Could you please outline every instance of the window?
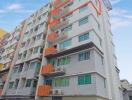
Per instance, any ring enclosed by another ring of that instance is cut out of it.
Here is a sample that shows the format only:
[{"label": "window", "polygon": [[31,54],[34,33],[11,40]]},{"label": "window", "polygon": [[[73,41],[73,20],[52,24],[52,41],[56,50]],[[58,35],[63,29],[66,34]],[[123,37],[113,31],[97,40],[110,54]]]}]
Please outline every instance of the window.
[{"label": "window", "polygon": [[48,61],[49,64],[55,65],[56,62],[56,58],[50,58]]},{"label": "window", "polygon": [[43,21],[40,25],[41,28],[44,24],[44,23]]},{"label": "window", "polygon": [[70,14],[66,16],[65,15],[65,19],[68,19],[72,17],[74,15],[72,13]]},{"label": "window", "polygon": [[79,61],[82,61],[90,59],[90,51],[86,52],[83,52],[79,53]]},{"label": "window", "polygon": [[33,84],[33,88],[34,86],[36,89],[37,84],[37,80],[34,80]]},{"label": "window", "polygon": [[82,76],[78,76],[78,85],[80,85],[91,84],[91,75],[80,75]]},{"label": "window", "polygon": [[9,82],[9,89],[13,88],[14,82]]},{"label": "window", "polygon": [[106,80],[104,78],[104,88],[106,88]]},{"label": "window", "polygon": [[87,34],[80,35],[79,38],[79,42],[81,42],[89,39],[89,33],[85,33]]},{"label": "window", "polygon": [[28,51],[24,51],[23,58],[26,58],[27,52]]},{"label": "window", "polygon": [[87,10],[88,8],[88,6],[86,5],[82,7],[79,9],[79,11],[80,13]]},{"label": "window", "polygon": [[132,96],[129,96],[129,100],[132,100]]},{"label": "window", "polygon": [[37,54],[39,49],[39,47],[35,47],[33,53],[33,54]]},{"label": "window", "polygon": [[71,45],[71,39],[67,40],[59,44],[59,48],[61,49],[65,49],[63,48],[67,47]]},{"label": "window", "polygon": [[22,55],[23,54],[18,54],[18,59],[21,59]]},{"label": "window", "polygon": [[61,78],[59,79],[55,79],[54,82],[54,86],[57,87],[64,87],[69,86],[69,78]]},{"label": "window", "polygon": [[23,66],[23,64],[20,64],[19,68],[18,66],[18,72],[22,72]]},{"label": "window", "polygon": [[26,83],[26,87],[30,87],[32,83],[32,79],[27,79]]},{"label": "window", "polygon": [[53,100],[63,100],[62,97],[57,96],[53,96],[52,99]]},{"label": "window", "polygon": [[103,40],[99,39],[100,43],[100,46],[102,46],[102,41]]},{"label": "window", "polygon": [[37,40],[40,40],[42,37],[43,33],[39,33],[41,34],[37,35]]},{"label": "window", "polygon": [[57,66],[60,66],[65,65],[70,63],[70,57],[66,56],[66,57],[59,58],[57,61]]},{"label": "window", "polygon": [[73,5],[73,2],[71,2],[65,6],[63,7],[66,8],[67,8]]},{"label": "window", "polygon": [[17,73],[18,71],[18,67],[16,67],[13,69],[13,73]]},{"label": "window", "polygon": [[104,59],[101,55],[101,62],[103,66],[104,64]]},{"label": "window", "polygon": [[36,62],[31,62],[30,67],[30,69],[35,69],[36,67]]},{"label": "window", "polygon": [[70,25],[65,28],[60,31],[62,32],[67,32],[72,30],[72,25]]},{"label": "window", "polygon": [[100,24],[98,22],[97,26],[98,24],[98,28],[100,31]]},{"label": "window", "polygon": [[79,20],[79,26],[83,25],[87,23],[88,23],[88,17],[86,17]]},{"label": "window", "polygon": [[38,31],[39,26],[36,26],[34,29],[35,32]]},{"label": "window", "polygon": [[18,87],[19,79],[16,79],[15,84],[15,89]]}]

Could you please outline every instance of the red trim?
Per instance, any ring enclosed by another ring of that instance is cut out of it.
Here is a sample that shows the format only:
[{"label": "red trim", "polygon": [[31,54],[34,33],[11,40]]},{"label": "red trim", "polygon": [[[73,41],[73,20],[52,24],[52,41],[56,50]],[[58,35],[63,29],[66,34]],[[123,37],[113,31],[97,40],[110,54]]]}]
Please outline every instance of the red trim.
[{"label": "red trim", "polygon": [[[99,15],[101,15],[101,2],[102,1],[98,0],[99,6],[98,8],[94,5],[92,1],[90,1],[84,4],[77,8],[72,11],[71,11],[63,16],[55,20],[54,20],[48,24],[52,24],[59,21],[68,15],[81,8],[84,6],[91,4],[98,14]],[[58,8],[54,10],[60,9]],[[61,6],[60,5],[60,7],[61,7]]]}]

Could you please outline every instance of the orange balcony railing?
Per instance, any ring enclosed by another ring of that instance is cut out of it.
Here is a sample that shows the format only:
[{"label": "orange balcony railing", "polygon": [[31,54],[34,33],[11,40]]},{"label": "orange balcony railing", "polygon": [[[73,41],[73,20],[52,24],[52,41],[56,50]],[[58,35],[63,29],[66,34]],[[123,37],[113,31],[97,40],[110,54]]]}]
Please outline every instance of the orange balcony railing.
[{"label": "orange balcony railing", "polygon": [[37,96],[49,96],[50,95],[52,91],[52,87],[49,85],[43,85],[38,87]]},{"label": "orange balcony railing", "polygon": [[51,11],[51,14],[52,18],[56,19],[61,17],[65,15],[70,11],[69,8],[65,8],[61,9],[55,9]]},{"label": "orange balcony railing", "polygon": [[2,96],[2,90],[4,89],[0,89],[0,96]]},{"label": "orange balcony railing", "polygon": [[46,56],[53,55],[57,53],[57,49],[54,47],[48,47],[50,48],[46,48],[44,52],[44,56]]},{"label": "orange balcony railing", "polygon": [[42,67],[41,74],[46,74],[50,73],[54,71],[54,66],[52,64],[48,64],[46,65],[45,65]]},{"label": "orange balcony railing", "polygon": [[49,34],[48,37],[48,41],[50,42],[54,42],[58,36],[58,34],[54,32],[53,32]]},{"label": "orange balcony railing", "polygon": [[53,20],[55,21],[51,21],[49,24],[50,28],[54,27],[61,22],[59,21],[61,20]]},{"label": "orange balcony railing", "polygon": [[55,20],[51,21],[49,25],[52,30],[57,30],[58,28],[62,28],[66,26],[67,24],[68,26],[69,20],[62,19],[64,20],[58,19],[60,20]]}]

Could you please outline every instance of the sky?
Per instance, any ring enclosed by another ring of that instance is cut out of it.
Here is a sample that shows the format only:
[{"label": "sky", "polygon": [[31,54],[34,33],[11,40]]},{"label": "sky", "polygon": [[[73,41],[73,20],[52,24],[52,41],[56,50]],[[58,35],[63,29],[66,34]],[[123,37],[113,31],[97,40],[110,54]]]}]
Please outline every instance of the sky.
[{"label": "sky", "polygon": [[[132,43],[132,0],[111,0],[111,1],[113,8],[114,9],[109,12],[110,13],[111,21],[111,25],[112,31],[114,35],[113,36],[115,45],[115,49],[118,62],[118,66],[117,66],[120,70],[120,75],[121,79],[126,79],[130,82],[132,82]],[[43,6],[49,2],[49,0],[0,0],[0,28],[2,28],[9,32],[13,31],[14,28],[21,22],[29,16],[35,11]]]}]

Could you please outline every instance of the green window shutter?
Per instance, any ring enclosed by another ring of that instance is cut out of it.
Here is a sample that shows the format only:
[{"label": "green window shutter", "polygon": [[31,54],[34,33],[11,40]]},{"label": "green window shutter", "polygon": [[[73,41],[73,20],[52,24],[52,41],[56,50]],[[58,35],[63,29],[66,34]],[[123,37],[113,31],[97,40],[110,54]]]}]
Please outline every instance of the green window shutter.
[{"label": "green window shutter", "polygon": [[55,79],[53,82],[54,86],[57,87],[64,87],[69,86],[69,78],[62,78],[58,79]]},{"label": "green window shutter", "polygon": [[78,76],[78,85],[80,85],[91,84],[92,83],[91,80],[91,75],[81,75],[83,76]]},{"label": "green window shutter", "polygon": [[83,85],[84,83],[84,76],[78,76],[78,85]]},{"label": "green window shutter", "polygon": [[85,75],[85,84],[91,84],[91,75]]},{"label": "green window shutter", "polygon": [[65,79],[61,79],[61,86],[64,87],[65,85]]},{"label": "green window shutter", "polygon": [[65,86],[69,86],[69,79],[68,77],[65,81]]}]

